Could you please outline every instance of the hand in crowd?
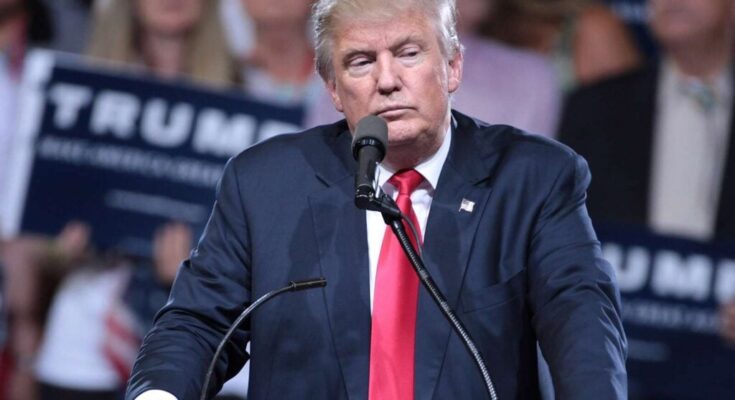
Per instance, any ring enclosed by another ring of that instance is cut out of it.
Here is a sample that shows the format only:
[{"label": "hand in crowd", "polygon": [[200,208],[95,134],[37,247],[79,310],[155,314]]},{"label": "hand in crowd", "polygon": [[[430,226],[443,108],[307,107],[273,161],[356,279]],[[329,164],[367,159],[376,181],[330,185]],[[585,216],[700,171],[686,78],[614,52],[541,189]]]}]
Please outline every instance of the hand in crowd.
[{"label": "hand in crowd", "polygon": [[68,223],[54,241],[55,246],[64,259],[74,262],[79,262],[84,260],[88,256],[89,250],[90,227],[82,222],[77,221],[73,221]]},{"label": "hand in crowd", "polygon": [[192,233],[190,227],[184,223],[172,222],[164,225],[159,228],[154,235],[153,242],[153,260],[157,276],[160,282],[168,285],[172,284],[181,262],[188,257],[192,243]]},{"label": "hand in crowd", "polygon": [[735,346],[735,300],[722,306],[721,311],[721,333],[724,338],[731,344]]}]

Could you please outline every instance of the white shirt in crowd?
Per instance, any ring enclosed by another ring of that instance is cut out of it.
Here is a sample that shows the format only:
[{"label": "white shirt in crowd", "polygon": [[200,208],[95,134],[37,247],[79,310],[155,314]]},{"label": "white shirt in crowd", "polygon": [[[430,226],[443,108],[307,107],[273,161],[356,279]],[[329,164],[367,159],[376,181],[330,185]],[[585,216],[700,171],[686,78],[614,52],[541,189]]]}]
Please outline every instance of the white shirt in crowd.
[{"label": "white shirt in crowd", "polygon": [[732,71],[728,67],[709,82],[683,75],[670,60],[664,60],[660,76],[655,120],[650,198],[649,203],[649,226],[658,233],[676,235],[697,240],[710,240],[714,234],[717,212],[728,145],[733,93]]},{"label": "white shirt in crowd", "polygon": [[7,221],[10,217],[4,208],[8,203],[8,199],[3,197],[8,195],[8,176],[7,172],[10,168],[10,159],[12,140],[16,132],[16,110],[18,89],[19,83],[13,73],[6,54],[0,51],[0,240],[8,234],[6,225]]}]

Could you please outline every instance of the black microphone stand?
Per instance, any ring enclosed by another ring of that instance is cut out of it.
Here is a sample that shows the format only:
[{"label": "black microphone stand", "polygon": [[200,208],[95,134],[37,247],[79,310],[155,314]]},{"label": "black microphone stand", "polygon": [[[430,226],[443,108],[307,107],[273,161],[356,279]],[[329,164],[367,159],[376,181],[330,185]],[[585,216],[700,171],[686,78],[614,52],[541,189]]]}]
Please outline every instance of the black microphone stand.
[{"label": "black microphone stand", "polygon": [[204,386],[201,393],[200,400],[205,400],[206,398],[214,368],[219,357],[225,346],[235,331],[246,318],[256,309],[262,304],[274,297],[286,292],[304,290],[314,288],[323,287],[327,284],[326,279],[322,278],[300,281],[291,281],[287,286],[267,293],[259,298],[243,311],[231,326],[219,344],[214,354],[205,377]]},{"label": "black microphone stand", "polygon": [[444,316],[461,339],[473,358],[482,375],[490,399],[497,400],[497,396],[494,386],[483,358],[465,327],[452,310],[445,297],[437,287],[428,271],[424,266],[422,258],[413,246],[407,234],[403,224],[404,219],[411,228],[418,244],[418,236],[411,220],[404,215],[397,206],[392,198],[383,193],[377,198],[373,196],[370,201],[371,205],[368,209],[380,211],[386,224],[390,226],[423,285],[428,291],[432,298],[438,306]]}]

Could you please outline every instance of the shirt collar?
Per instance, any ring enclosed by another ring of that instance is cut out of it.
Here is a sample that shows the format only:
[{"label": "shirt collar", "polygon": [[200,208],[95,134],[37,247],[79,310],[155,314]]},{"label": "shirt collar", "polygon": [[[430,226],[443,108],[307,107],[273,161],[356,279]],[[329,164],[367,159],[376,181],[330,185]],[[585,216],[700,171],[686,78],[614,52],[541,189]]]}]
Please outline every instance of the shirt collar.
[{"label": "shirt collar", "polygon": [[672,59],[668,58],[663,61],[663,78],[665,83],[678,91],[676,93],[695,98],[705,92],[711,99],[702,99],[701,103],[712,103],[712,106],[725,104],[729,103],[732,97],[732,84],[733,66],[730,64],[714,76],[706,80],[696,77],[686,75],[678,68]]},{"label": "shirt collar", "polygon": [[[440,174],[449,152],[452,138],[451,132],[453,123],[450,123],[440,148],[430,157],[413,168],[422,175],[426,181],[430,184],[432,189],[436,189]],[[396,170],[382,163],[378,165],[377,172],[378,174],[377,179],[379,187],[385,189],[386,182],[392,177]]]}]

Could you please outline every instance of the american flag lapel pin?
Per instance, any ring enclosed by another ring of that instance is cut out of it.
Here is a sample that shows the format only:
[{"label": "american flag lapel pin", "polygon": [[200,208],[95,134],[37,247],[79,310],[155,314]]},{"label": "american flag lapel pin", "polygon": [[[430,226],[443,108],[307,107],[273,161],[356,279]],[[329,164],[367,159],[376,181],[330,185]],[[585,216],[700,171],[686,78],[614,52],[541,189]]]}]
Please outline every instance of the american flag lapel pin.
[{"label": "american flag lapel pin", "polygon": [[459,211],[464,211],[470,213],[472,213],[474,209],[475,203],[475,202],[468,200],[463,198],[460,205]]}]

